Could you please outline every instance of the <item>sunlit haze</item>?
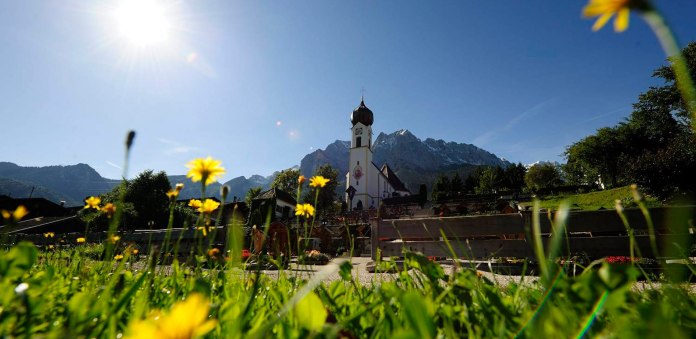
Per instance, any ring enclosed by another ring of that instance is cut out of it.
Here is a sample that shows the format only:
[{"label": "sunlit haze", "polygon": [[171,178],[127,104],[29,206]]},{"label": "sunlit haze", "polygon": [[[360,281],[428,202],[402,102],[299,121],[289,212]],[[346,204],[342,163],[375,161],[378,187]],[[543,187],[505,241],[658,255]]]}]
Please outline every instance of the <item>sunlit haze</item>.
[{"label": "sunlit haze", "polygon": [[133,0],[129,1],[122,1],[114,11],[117,28],[122,37],[132,43],[138,46],[148,46],[165,42],[167,39],[171,29],[169,19],[163,5],[154,0]]}]

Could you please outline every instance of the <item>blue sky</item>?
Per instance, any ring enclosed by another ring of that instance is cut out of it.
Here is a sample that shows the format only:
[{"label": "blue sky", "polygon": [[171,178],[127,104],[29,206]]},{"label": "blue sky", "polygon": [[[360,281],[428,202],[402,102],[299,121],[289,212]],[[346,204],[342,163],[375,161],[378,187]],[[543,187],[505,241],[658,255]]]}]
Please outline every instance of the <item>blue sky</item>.
[{"label": "blue sky", "polygon": [[[563,148],[602,127],[624,120],[638,94],[658,82],[650,77],[652,70],[664,63],[665,56],[647,25],[633,13],[628,31],[617,35],[609,26],[593,34],[591,21],[579,17],[585,0],[512,1],[211,1],[158,1],[167,25],[166,38],[149,45],[135,45],[115,16],[119,1],[0,1],[0,108],[4,146],[0,160],[30,166],[89,164],[105,177],[118,178],[123,160],[123,139],[130,128],[138,132],[131,160],[130,176],[145,169],[165,170],[170,174],[184,174],[184,164],[193,158],[210,155],[221,160],[228,171],[223,182],[239,175],[266,174],[298,164],[304,155],[337,139],[349,139],[349,114],[359,103],[363,87],[366,104],[375,112],[375,133],[409,129],[418,137],[472,143],[510,161],[528,163],[540,160],[562,161]],[[656,1],[683,45],[696,39],[696,0]]]}]

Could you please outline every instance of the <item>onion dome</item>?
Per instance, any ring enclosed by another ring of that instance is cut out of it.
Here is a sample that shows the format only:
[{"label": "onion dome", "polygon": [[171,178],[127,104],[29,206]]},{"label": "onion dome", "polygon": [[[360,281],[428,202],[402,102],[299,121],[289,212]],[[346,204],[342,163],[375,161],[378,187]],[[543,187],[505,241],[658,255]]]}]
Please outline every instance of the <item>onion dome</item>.
[{"label": "onion dome", "polygon": [[373,113],[370,109],[365,106],[364,100],[361,100],[360,106],[353,111],[351,115],[351,121],[353,126],[359,122],[366,126],[371,126],[373,122]]}]

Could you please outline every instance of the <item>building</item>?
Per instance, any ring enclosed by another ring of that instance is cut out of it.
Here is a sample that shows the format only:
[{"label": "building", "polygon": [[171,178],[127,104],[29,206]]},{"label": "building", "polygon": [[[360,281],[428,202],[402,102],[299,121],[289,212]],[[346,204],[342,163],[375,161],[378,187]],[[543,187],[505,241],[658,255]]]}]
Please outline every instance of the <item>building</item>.
[{"label": "building", "polygon": [[[254,211],[259,211],[260,220],[249,220],[253,224],[263,225],[270,211],[274,211],[271,215],[271,221],[282,220],[288,220],[295,217],[296,200],[292,195],[282,190],[275,188],[270,189],[262,192],[252,200],[250,208],[250,213],[254,214]],[[249,219],[254,219],[252,214]]]},{"label": "building", "polygon": [[351,113],[351,144],[349,154],[349,171],[346,175],[346,202],[350,210],[360,210],[378,207],[382,199],[392,197],[412,195],[411,193],[388,165],[384,164],[381,168],[373,163],[372,142],[372,125],[374,120],[373,113],[365,104],[362,99],[360,105]]}]

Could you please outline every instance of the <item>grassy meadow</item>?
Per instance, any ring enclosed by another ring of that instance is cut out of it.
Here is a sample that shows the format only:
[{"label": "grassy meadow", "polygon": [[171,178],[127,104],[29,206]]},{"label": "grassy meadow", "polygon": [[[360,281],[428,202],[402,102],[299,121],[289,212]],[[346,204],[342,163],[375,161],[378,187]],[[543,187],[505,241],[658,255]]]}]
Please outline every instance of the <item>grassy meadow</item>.
[{"label": "grassy meadow", "polygon": [[[550,196],[542,197],[539,201],[541,209],[557,209],[561,202],[567,202],[571,205],[571,209],[590,210],[597,210],[602,208],[607,209],[614,209],[617,200],[621,201],[624,206],[629,207],[634,207],[633,201],[633,197],[630,186],[626,186],[617,188],[579,194],[573,194]],[[648,207],[656,207],[661,205],[658,200],[647,195],[644,200]],[[522,203],[523,206],[531,206],[531,203]]]}]

